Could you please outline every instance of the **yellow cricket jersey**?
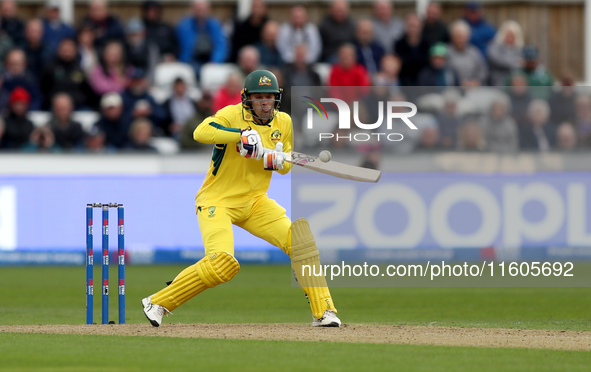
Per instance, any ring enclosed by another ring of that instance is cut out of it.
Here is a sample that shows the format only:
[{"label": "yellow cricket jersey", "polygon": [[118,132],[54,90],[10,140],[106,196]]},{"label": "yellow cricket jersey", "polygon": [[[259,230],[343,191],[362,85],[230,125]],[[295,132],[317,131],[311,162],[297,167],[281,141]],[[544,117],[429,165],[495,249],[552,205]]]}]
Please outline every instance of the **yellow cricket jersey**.
[{"label": "yellow cricket jersey", "polygon": [[[205,180],[196,197],[196,206],[207,206],[240,207],[248,205],[253,198],[266,194],[273,172],[264,169],[263,160],[242,157],[237,150],[237,143],[240,139],[241,130],[250,128],[258,131],[265,148],[274,149],[277,142],[284,143],[283,152],[290,152],[292,148],[292,127],[290,115],[279,111],[268,125],[260,125],[254,122],[251,114],[240,104],[226,106],[213,115],[205,119],[194,131],[194,139],[200,143],[215,144],[212,159]],[[291,164],[284,161],[284,168],[278,172],[286,175],[291,169]]]}]

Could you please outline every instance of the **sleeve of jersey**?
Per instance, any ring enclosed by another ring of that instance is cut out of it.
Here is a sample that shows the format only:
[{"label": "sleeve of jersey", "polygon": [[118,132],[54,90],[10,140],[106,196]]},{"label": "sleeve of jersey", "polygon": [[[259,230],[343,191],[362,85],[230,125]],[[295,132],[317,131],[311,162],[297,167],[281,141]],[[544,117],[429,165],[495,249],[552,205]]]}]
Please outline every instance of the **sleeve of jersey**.
[{"label": "sleeve of jersey", "polygon": [[[292,131],[292,127],[291,120],[288,116],[287,125],[285,131],[285,135],[283,139],[283,145],[284,143],[283,152],[288,153],[292,151],[293,146]],[[283,169],[276,171],[279,173],[284,175],[288,173],[292,169],[292,164],[288,162],[283,162]]]},{"label": "sleeve of jersey", "polygon": [[210,144],[236,144],[240,139],[241,129],[231,127],[228,119],[218,112],[216,115],[208,117],[199,125],[198,125],[193,134],[194,140],[201,143]]}]

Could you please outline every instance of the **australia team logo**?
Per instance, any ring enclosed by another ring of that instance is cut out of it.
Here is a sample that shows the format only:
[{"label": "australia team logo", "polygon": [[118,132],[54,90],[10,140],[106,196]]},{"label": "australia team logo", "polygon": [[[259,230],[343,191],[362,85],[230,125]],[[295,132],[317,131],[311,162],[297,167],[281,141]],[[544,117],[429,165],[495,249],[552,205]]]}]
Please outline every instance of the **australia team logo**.
[{"label": "australia team logo", "polygon": [[208,209],[209,216],[208,214],[209,219],[210,218],[215,217],[215,213],[216,207],[214,206],[210,207]]},{"label": "australia team logo", "polygon": [[273,141],[280,141],[281,139],[281,132],[278,130],[274,130],[271,134],[271,138],[269,138]]},{"label": "australia team logo", "polygon": [[259,80],[259,86],[264,85],[271,85],[271,80],[270,78],[266,76],[262,76]]}]

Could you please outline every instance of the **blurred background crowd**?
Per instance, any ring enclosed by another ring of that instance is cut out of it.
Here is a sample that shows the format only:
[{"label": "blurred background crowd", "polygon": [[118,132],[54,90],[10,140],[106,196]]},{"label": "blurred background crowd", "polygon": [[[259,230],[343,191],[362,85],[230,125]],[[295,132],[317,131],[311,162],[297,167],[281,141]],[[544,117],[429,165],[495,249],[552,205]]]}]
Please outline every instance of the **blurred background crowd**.
[{"label": "blurred background crowd", "polygon": [[[377,101],[409,101],[418,103],[417,131],[405,133],[404,142],[365,144],[354,149],[367,153],[368,166],[372,166],[372,154],[378,151],[404,152],[433,151],[489,151],[507,153],[522,151],[577,151],[591,147],[591,92],[576,86],[577,79],[565,65],[558,76],[551,76],[539,54],[539,45],[526,44],[527,36],[518,22],[508,19],[498,24],[490,23],[480,2],[465,2],[462,16],[450,22],[443,21],[444,8],[437,2],[429,2],[424,15],[398,12],[391,1],[374,1],[372,16],[355,16],[346,0],[327,2],[324,16],[319,23],[310,22],[307,7],[300,5],[291,7],[286,22],[273,19],[264,0],[253,0],[248,18],[216,19],[207,0],[188,2],[185,15],[172,24],[164,20],[165,3],[148,0],[137,6],[141,15],[122,21],[104,0],[91,0],[85,8],[86,14],[74,25],[61,21],[59,0],[49,0],[39,11],[39,17],[20,18],[16,0],[0,1],[0,150],[26,152],[110,152],[133,151],[172,153],[206,148],[192,140],[192,132],[203,119],[228,104],[239,103],[244,77],[259,67],[273,70],[284,90],[281,110],[292,114],[291,86],[324,86],[328,95],[362,103],[363,123],[375,122]],[[303,117],[293,117],[294,131],[303,132]],[[368,87],[351,94],[338,88],[344,86]],[[334,146],[349,146],[344,141]]]}]

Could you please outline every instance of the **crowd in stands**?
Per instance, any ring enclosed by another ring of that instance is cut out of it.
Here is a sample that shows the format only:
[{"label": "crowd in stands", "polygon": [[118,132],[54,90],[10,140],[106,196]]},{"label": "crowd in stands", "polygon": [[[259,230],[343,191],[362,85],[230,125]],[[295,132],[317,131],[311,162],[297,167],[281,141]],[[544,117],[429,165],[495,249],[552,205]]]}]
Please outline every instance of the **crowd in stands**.
[{"label": "crowd in stands", "polygon": [[[400,152],[456,150],[461,151],[489,151],[509,153],[521,150],[542,152],[553,150],[573,151],[591,146],[591,95],[575,90],[575,78],[567,72],[556,81],[544,67],[536,46],[525,44],[526,36],[517,22],[508,20],[499,25],[489,23],[480,4],[472,1],[466,4],[463,17],[448,24],[443,21],[441,4],[430,2],[423,17],[414,13],[398,16],[391,1],[376,0],[372,17],[354,17],[346,0],[336,0],[327,5],[326,14],[319,24],[309,21],[306,7],[298,5],[291,8],[288,21],[281,23],[271,19],[264,0],[253,0],[250,15],[244,20],[233,19],[223,22],[212,15],[208,0],[193,1],[186,16],[173,25],[162,20],[166,8],[161,2],[150,0],[141,3],[141,16],[124,22],[111,12],[106,0],[91,0],[80,24],[72,25],[60,21],[59,0],[47,0],[41,18],[19,19],[16,0],[3,0],[0,4],[0,149],[9,151],[92,152],[135,151],[158,152],[153,138],[163,138],[176,143],[181,150],[203,149],[192,138],[193,129],[205,118],[226,105],[240,103],[243,80],[248,73],[263,67],[274,71],[284,89],[282,111],[291,112],[290,86],[327,86],[330,94],[348,101],[358,100],[369,106],[381,100],[410,100],[418,102],[420,131],[410,134],[404,144],[390,144],[389,151]],[[174,76],[164,94],[154,93],[159,68],[164,65],[188,67],[192,77]],[[206,84],[208,66],[233,64],[219,88]],[[472,95],[485,87],[496,87],[496,95],[475,102]],[[33,121],[31,112],[46,111],[45,122]],[[341,86],[368,87],[352,94]],[[301,131],[301,118],[294,118],[294,130]],[[75,118],[84,117],[93,121],[82,123]]]}]

